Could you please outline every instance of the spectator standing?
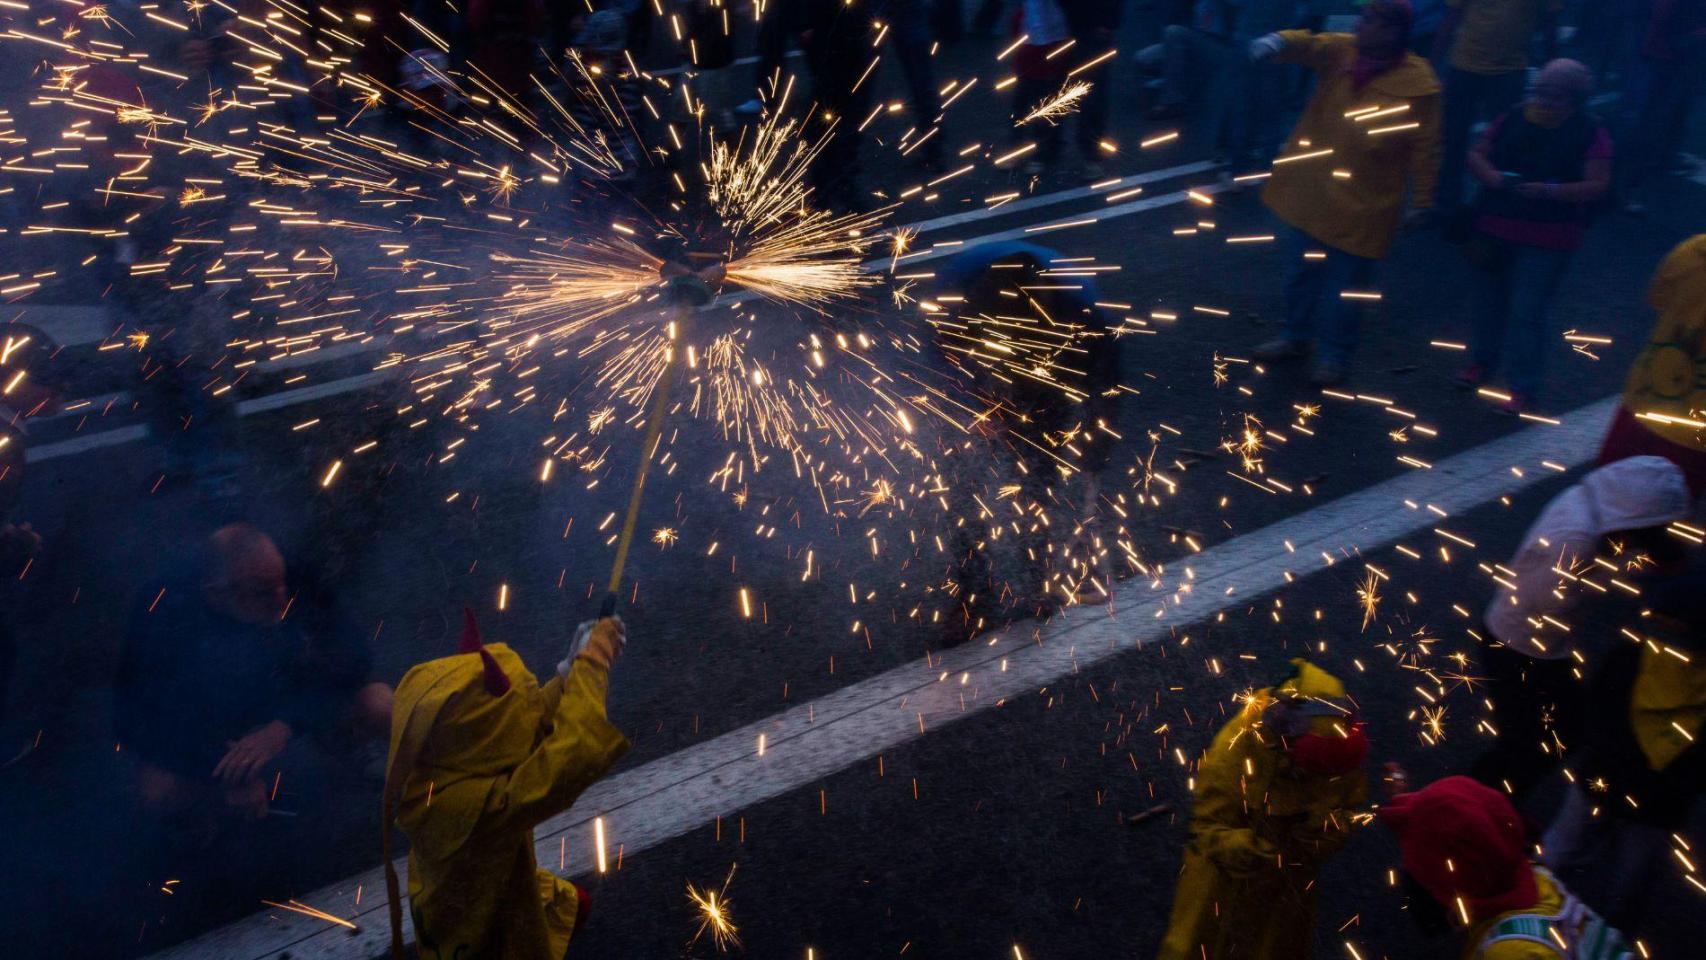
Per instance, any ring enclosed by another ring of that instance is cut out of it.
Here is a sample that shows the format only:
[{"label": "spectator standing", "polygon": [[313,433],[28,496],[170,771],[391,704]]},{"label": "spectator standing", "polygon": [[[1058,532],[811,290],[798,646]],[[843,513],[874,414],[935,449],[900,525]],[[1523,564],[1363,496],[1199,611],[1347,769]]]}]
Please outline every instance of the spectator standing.
[{"label": "spectator standing", "polygon": [[1686,477],[1691,495],[1697,498],[1706,492],[1706,234],[1699,234],[1675,246],[1661,262],[1649,285],[1648,302],[1658,315],[1646,345],[1632,366],[1621,401],[1598,456],[1601,464],[1643,454],[1662,456],[1677,465]]},{"label": "spectator standing", "polygon": [[1353,813],[1365,800],[1366,782],[1360,768],[1369,748],[1353,705],[1338,679],[1301,658],[1292,660],[1293,672],[1275,686],[1255,692],[1237,715],[1220,730],[1200,762],[1187,851],[1158,960],[1286,960],[1313,955],[1318,875],[1323,865],[1348,839]]},{"label": "spectator standing", "polygon": [[873,57],[865,10],[834,0],[801,0],[785,6],[797,8],[797,26],[812,78],[813,121],[807,128],[809,137],[828,137],[809,173],[818,197],[818,201],[840,210],[863,210],[867,204],[858,189],[861,137],[859,129],[867,110],[872,84],[858,82]]},{"label": "spectator standing", "polygon": [[1473,126],[1479,121],[1510,110],[1523,99],[1531,41],[1537,28],[1543,33],[1544,58],[1550,60],[1554,54],[1557,18],[1563,0],[1448,0],[1448,16],[1436,35],[1436,52],[1445,54],[1443,141],[1444,153],[1440,171],[1439,208],[1450,212],[1463,204],[1465,159]]},{"label": "spectator standing", "polygon": [[1263,201],[1287,227],[1287,251],[1292,260],[1285,291],[1285,319],[1280,337],[1259,347],[1256,354],[1267,362],[1305,357],[1318,335],[1320,357],[1311,382],[1327,387],[1342,382],[1357,339],[1357,302],[1344,294],[1368,289],[1377,262],[1386,256],[1403,215],[1407,192],[1413,218],[1432,205],[1438,162],[1439,83],[1426,61],[1406,50],[1411,8],[1402,0],[1372,0],[1363,9],[1354,34],[1318,34],[1300,30],[1268,34],[1251,44],[1251,57],[1305,65],[1317,74],[1317,85],[1263,193]]},{"label": "spectator standing", "polygon": [[1160,100],[1150,112],[1150,120],[1163,121],[1183,116],[1191,104],[1200,100],[1205,108],[1207,129],[1230,179],[1267,165],[1280,135],[1274,128],[1279,111],[1279,68],[1247,56],[1252,40],[1289,25],[1297,6],[1294,0],[1197,0],[1188,24],[1171,24],[1164,28],[1159,49],[1139,53],[1140,61],[1160,59],[1163,79]]},{"label": "spectator standing", "polygon": [[1649,177],[1672,162],[1706,80],[1706,0],[1652,0],[1649,19],[1624,95],[1625,115],[1630,131],[1625,138],[1628,146],[1622,180],[1628,213],[1644,213],[1645,206],[1640,190]]},{"label": "spectator standing", "polygon": [[1565,801],[1542,839],[1543,862],[1596,906],[1611,924],[1630,936],[1638,935],[1651,889],[1672,833],[1684,830],[1692,808],[1706,785],[1706,746],[1701,742],[1706,724],[1706,660],[1701,659],[1706,621],[1706,576],[1695,573],[1658,583],[1643,594],[1648,614],[1638,626],[1640,642],[1618,644],[1594,676],[1588,699],[1596,705],[1595,721],[1584,726],[1585,746]]},{"label": "spectator standing", "polygon": [[616,617],[581,624],[554,676],[542,686],[508,645],[482,643],[471,613],[467,617],[458,653],[412,667],[398,685],[383,806],[384,854],[393,960],[404,960],[400,889],[390,850],[393,824],[409,838],[408,891],[414,931],[422,957],[504,958],[508,960],[560,960],[587,915],[588,893],[538,867],[533,850],[533,827],[568,808],[626,752],[629,743],[605,716],[609,671],[625,645],[625,629]]},{"label": "spectator standing", "polygon": [[[1093,0],[1021,0],[1013,24],[1013,36],[1028,38],[1014,54],[1013,67],[1019,80],[1014,93],[1014,117],[1016,121],[1064,88],[1072,64],[1087,61],[1111,43],[1120,18],[1120,4]],[[1084,179],[1096,180],[1104,176],[1100,158],[1108,105],[1108,77],[1091,74],[1079,77],[1091,83],[1088,93],[1080,100],[1072,121]],[[1024,165],[1025,174],[1034,176],[1054,167],[1059,159],[1061,131],[1052,121],[1036,121],[1039,151]],[[1071,42],[1075,53],[1064,57],[1056,53]]]},{"label": "spectator standing", "polygon": [[1469,170],[1480,185],[1467,250],[1476,271],[1478,290],[1471,365],[1456,377],[1464,387],[1478,387],[1497,371],[1504,358],[1511,395],[1502,408],[1511,413],[1526,412],[1540,389],[1548,341],[1547,312],[1575,251],[1580,247],[1595,205],[1608,193],[1612,174],[1612,143],[1605,126],[1586,111],[1593,80],[1585,65],[1562,58],[1543,67],[1525,106],[1498,117],[1469,156]]},{"label": "spectator standing", "polygon": [[199,563],[171,578],[160,594],[142,598],[131,624],[115,682],[116,718],[120,743],[139,758],[137,790],[144,812],[166,817],[194,814],[218,791],[227,806],[258,818],[267,812],[274,762],[294,737],[311,734],[333,753],[348,754],[361,739],[380,740],[389,726],[392,692],[386,684],[369,681],[370,655],[348,628],[320,616],[324,609],[289,580],[284,561],[270,538],[254,527],[236,523],[214,532]]},{"label": "spectator standing", "polygon": [[[1581,691],[1566,618],[1579,599],[1579,579],[1588,578],[1602,550],[1618,558],[1617,576],[1631,563],[1671,568],[1680,554],[1664,527],[1692,515],[1692,501],[1678,467],[1659,457],[1639,455],[1597,468],[1550,501],[1526,532],[1507,566],[1510,572],[1486,610],[1480,665],[1492,704],[1496,734],[1495,744],[1476,761],[1471,774],[1484,783],[1505,789],[1520,800],[1557,762],[1562,748],[1575,748],[1581,717]],[[1588,650],[1583,658],[1591,664],[1597,651]]]},{"label": "spectator standing", "polygon": [[[1404,870],[1444,911],[1464,925],[1464,960],[1626,960],[1631,954],[1621,935],[1528,857],[1526,832],[1519,814],[1504,795],[1467,777],[1453,775],[1421,789],[1392,796],[1380,810],[1381,818],[1397,835]],[[1391,782],[1400,787],[1408,780],[1397,770]]]}]

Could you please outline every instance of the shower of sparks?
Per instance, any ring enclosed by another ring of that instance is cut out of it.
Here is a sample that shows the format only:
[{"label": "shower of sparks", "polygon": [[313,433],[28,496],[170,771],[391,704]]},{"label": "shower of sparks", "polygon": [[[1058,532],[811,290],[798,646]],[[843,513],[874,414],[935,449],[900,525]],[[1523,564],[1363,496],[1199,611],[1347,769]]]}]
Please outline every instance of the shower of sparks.
[{"label": "shower of sparks", "polygon": [[698,912],[700,923],[688,944],[689,949],[703,936],[709,932],[712,943],[719,952],[725,952],[731,947],[739,947],[739,941],[736,927],[729,912],[730,901],[727,896],[727,891],[734,877],[737,864],[731,864],[730,871],[719,889],[705,888],[701,889],[690,883],[686,886],[688,899]]},{"label": "shower of sparks", "polygon": [[1367,572],[1364,582],[1356,589],[1362,614],[1361,630],[1365,632],[1371,623],[1375,620],[1381,599],[1379,589],[1381,581],[1379,576],[1371,569]]},{"label": "shower of sparks", "polygon": [[1069,83],[1059,91],[1040,103],[1016,122],[1015,126],[1022,126],[1033,122],[1042,121],[1053,123],[1075,111],[1092,88],[1092,84],[1085,81],[1075,81]]}]

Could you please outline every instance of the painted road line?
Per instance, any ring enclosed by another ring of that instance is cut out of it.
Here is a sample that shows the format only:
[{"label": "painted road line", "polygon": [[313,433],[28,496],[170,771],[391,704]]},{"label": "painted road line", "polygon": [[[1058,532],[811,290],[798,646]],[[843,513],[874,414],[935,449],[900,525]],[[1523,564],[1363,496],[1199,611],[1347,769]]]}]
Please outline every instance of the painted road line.
[{"label": "painted road line", "polygon": [[[1210,196],[1220,189],[1217,184],[1128,202],[1080,216],[1069,216],[1050,221],[965,239],[953,246],[939,246],[910,255],[902,261],[903,265],[924,262],[953,254],[974,244],[1019,239],[1043,239],[1056,229],[1063,230],[1092,216],[1099,223],[1185,202],[1192,192]],[[239,405],[240,414],[274,410],[368,387],[398,375],[399,366],[382,371],[349,376],[307,388],[301,388],[251,400]],[[32,461],[53,459],[92,451],[139,439],[147,433],[131,433],[131,427],[105,433],[42,445],[28,452]],[[744,292],[716,300],[708,309],[722,309],[734,304],[759,299],[755,293]],[[325,350],[344,350],[336,356],[346,357],[371,349],[381,349],[384,345],[375,340]],[[879,258],[864,262],[860,267],[869,273],[887,269],[890,258]],[[289,357],[271,363],[282,363]]]},{"label": "painted road line", "polygon": [[[1079,607],[1037,631],[1030,625],[1007,631],[991,643],[967,644],[887,672],[711,740],[607,778],[589,789],[574,807],[535,830],[536,858],[548,867],[565,851],[569,875],[584,875],[592,865],[592,821],[603,818],[607,847],[629,858],[710,822],[815,783],[860,761],[1154,641],[1321,570],[1323,555],[1364,555],[1435,526],[1439,518],[1422,504],[1455,515],[1558,475],[1543,461],[1574,468],[1593,458],[1618,399],[1612,396],[1563,416],[1557,426],[1537,425],[1291,517],[1170,564],[1171,590],[1129,580],[1116,587],[1117,619],[1101,607]],[[300,898],[302,902],[360,924],[354,932],[295,914],[259,914],[154,955],[154,960],[277,960],[285,957],[351,960],[381,957],[389,943],[382,875],[378,867]]]},{"label": "painted road line", "polygon": [[16,305],[16,311],[4,321],[34,325],[47,333],[60,347],[78,347],[101,343],[118,332],[123,326],[122,320],[102,305]]}]

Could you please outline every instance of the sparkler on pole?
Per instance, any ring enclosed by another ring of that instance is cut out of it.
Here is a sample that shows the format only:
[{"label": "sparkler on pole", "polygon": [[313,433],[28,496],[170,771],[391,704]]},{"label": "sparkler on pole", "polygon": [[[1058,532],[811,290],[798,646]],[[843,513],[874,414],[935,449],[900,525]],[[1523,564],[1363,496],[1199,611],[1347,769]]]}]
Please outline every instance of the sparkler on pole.
[{"label": "sparkler on pole", "polygon": [[[662,374],[655,386],[639,463],[617,543],[616,555],[599,615],[605,618],[614,614],[623,573],[635,530],[649,468],[661,439],[663,423],[667,418],[671,390],[682,352],[672,343]],[[674,341],[679,342],[695,311],[710,301],[727,272],[720,262],[695,272],[672,261],[659,268],[664,280],[663,295],[673,314]]]}]

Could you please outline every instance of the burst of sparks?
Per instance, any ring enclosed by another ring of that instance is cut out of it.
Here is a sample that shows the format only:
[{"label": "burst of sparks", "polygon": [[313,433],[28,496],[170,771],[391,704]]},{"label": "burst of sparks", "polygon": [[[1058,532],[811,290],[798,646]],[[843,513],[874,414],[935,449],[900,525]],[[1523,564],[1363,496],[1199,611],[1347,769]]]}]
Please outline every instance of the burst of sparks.
[{"label": "burst of sparks", "polygon": [[719,889],[706,888],[701,889],[689,882],[687,889],[687,895],[690,902],[698,912],[700,923],[688,944],[689,948],[708,932],[713,944],[719,952],[726,952],[728,948],[740,946],[736,927],[729,912],[730,902],[726,894],[735,874],[737,864],[732,864],[729,872]]}]

